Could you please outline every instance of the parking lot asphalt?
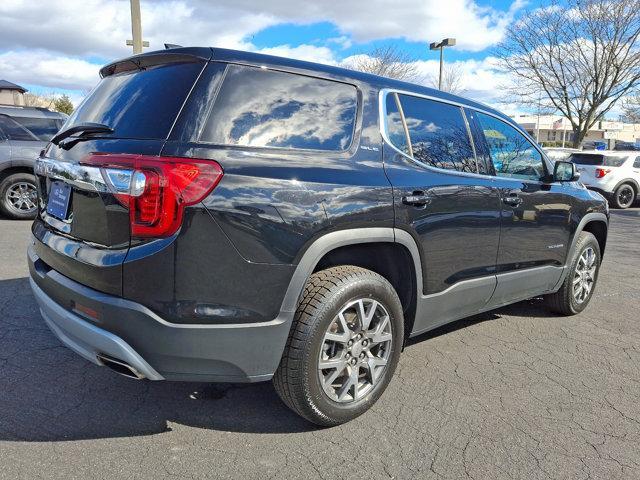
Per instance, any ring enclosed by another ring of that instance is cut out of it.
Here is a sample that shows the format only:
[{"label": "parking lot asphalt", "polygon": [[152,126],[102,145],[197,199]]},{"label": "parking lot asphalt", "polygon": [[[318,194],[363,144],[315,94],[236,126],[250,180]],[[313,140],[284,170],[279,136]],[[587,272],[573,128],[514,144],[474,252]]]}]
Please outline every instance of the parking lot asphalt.
[{"label": "parking lot asphalt", "polygon": [[603,479],[640,479],[640,209],[613,212],[609,240],[599,281],[592,303],[584,313],[570,318],[552,315],[535,299],[466,319],[418,338],[405,349],[397,373],[388,390],[370,412],[347,425],[318,430],[282,406],[270,383],[249,385],[222,385],[134,381],[89,363],[63,347],[42,322],[29,288],[25,253],[30,223],[0,220],[0,478],[262,478],[342,478]]}]

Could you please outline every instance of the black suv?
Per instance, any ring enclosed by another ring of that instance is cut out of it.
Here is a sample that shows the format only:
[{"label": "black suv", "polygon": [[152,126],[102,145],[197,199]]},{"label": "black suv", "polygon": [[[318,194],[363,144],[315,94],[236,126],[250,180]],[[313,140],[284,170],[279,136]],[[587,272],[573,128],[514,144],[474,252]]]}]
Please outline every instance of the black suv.
[{"label": "black suv", "polygon": [[572,163],[557,162],[554,168],[534,142],[508,117],[486,106],[432,89],[333,67],[223,49],[179,48],[132,57],[103,67],[101,81],[48,146],[36,166],[40,208],[29,249],[31,284],[45,320],[62,342],[88,360],[134,378],[219,382],[272,381],[287,406],[314,423],[333,426],[365,412],[388,386],[406,339],[466,316],[543,294],[552,308],[565,315],[583,311],[592,296],[608,234],[607,201],[580,185]]}]

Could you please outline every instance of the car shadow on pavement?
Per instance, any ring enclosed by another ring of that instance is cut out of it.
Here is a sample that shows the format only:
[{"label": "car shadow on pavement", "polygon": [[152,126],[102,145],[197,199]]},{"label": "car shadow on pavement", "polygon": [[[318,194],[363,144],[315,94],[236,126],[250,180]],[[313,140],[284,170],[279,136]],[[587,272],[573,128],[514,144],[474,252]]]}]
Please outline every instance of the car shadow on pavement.
[{"label": "car shadow on pavement", "polygon": [[[290,433],[312,430],[316,428],[287,409],[277,396],[270,382],[255,384],[219,384],[137,381],[122,377],[105,368],[95,366],[64,347],[46,326],[40,315],[26,278],[0,281],[0,440],[37,442],[154,435],[172,430],[172,424],[224,431],[259,433]],[[534,300],[490,312],[483,313],[440,328],[411,340],[410,345],[481,322],[498,318],[502,314],[524,316],[544,316],[546,311]]]},{"label": "car shadow on pavement", "polygon": [[40,315],[26,278],[0,281],[0,441],[54,441],[151,435],[171,431],[173,423],[197,428],[256,433],[291,433],[311,430],[315,427],[294,414],[281,403],[270,382],[254,384],[219,384],[137,381],[120,376],[105,368],[95,366],[64,347],[46,326]]},{"label": "car shadow on pavement", "polygon": [[414,337],[408,340],[406,345],[407,347],[456,331],[466,328],[473,325],[488,321],[500,319],[504,316],[512,316],[534,318],[543,318],[556,317],[557,315],[551,312],[545,307],[543,299],[539,297],[523,301],[493,310],[477,314],[442,326]]}]

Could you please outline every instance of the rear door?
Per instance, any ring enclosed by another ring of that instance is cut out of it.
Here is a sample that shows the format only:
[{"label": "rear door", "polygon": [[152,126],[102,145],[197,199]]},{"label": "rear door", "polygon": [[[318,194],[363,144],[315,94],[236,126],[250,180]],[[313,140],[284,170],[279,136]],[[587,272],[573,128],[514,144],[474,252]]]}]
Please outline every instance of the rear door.
[{"label": "rear door", "polygon": [[97,290],[119,295],[122,291],[122,265],[130,245],[130,224],[128,207],[114,193],[114,185],[131,180],[124,168],[113,169],[104,161],[112,154],[134,159],[136,155],[158,156],[188,94],[205,65],[207,60],[196,56],[173,54],[159,54],[138,57],[109,66],[102,70],[103,78],[64,125],[63,130],[87,122],[99,123],[112,128],[113,132],[66,139],[58,145],[50,144],[36,166],[40,197],[38,217],[33,225],[33,232],[38,241],[35,245],[37,254],[48,267]]},{"label": "rear door", "polygon": [[634,159],[634,161],[632,165],[632,170],[634,173],[634,179],[640,183],[640,156],[639,156]]},{"label": "rear door", "polygon": [[498,285],[491,301],[491,306],[497,306],[533,296],[553,288],[562,274],[562,268],[569,246],[571,231],[571,214],[576,202],[567,185],[549,182],[550,167],[539,150],[517,129],[497,117],[477,111],[475,115],[477,130],[480,137],[476,143],[479,153],[490,161],[496,176],[495,181],[500,194],[501,218],[500,241],[497,258]]},{"label": "rear door", "polygon": [[4,114],[0,114],[0,128],[2,135],[7,141],[2,143],[3,159],[9,160],[17,164],[26,161],[34,162],[45,143],[39,140],[33,133],[18,123],[11,117]]},{"label": "rear door", "polygon": [[[4,132],[0,124],[0,170],[10,166],[11,152],[11,145],[10,141],[8,137]],[[0,119],[1,122],[1,116]]]},{"label": "rear door", "polygon": [[388,92],[385,99],[384,126],[385,137],[384,152],[385,170],[393,186],[396,226],[409,232],[416,240],[420,250],[423,273],[423,310],[429,313],[422,318],[416,318],[414,332],[423,331],[443,323],[478,311],[487,303],[495,287],[495,271],[500,229],[500,202],[497,188],[484,163],[477,162],[469,129],[463,110],[459,106],[421,97]]}]

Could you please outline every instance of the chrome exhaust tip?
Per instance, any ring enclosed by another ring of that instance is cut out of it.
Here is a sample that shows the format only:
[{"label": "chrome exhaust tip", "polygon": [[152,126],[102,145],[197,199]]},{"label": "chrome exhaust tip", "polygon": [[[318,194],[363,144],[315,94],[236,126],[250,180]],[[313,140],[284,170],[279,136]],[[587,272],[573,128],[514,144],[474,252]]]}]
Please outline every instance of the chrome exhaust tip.
[{"label": "chrome exhaust tip", "polygon": [[145,378],[144,375],[139,372],[133,367],[127,363],[104,354],[97,354],[96,356],[100,364],[109,368],[115,372],[126,377],[138,380],[141,380]]}]

